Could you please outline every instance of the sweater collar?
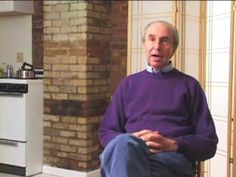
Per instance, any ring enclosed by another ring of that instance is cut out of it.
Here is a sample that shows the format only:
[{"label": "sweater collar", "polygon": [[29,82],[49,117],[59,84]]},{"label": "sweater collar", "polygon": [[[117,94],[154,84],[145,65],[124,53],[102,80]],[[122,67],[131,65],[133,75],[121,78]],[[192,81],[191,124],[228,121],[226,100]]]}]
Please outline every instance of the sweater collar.
[{"label": "sweater collar", "polygon": [[166,73],[170,71],[174,68],[172,63],[170,60],[170,63],[162,68],[160,69],[156,69],[152,67],[149,65],[146,67],[146,70],[151,73],[157,73],[161,72],[162,73]]}]

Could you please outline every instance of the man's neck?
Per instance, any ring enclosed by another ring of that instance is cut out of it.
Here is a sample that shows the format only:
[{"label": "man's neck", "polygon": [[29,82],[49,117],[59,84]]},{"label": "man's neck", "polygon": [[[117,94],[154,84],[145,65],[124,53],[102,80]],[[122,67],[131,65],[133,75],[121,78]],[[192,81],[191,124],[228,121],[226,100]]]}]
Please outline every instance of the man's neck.
[{"label": "man's neck", "polygon": [[173,66],[171,60],[168,64],[159,69],[153,67],[149,65],[147,66],[146,70],[149,72],[153,73],[164,72],[164,73],[167,72],[171,71],[174,67]]}]

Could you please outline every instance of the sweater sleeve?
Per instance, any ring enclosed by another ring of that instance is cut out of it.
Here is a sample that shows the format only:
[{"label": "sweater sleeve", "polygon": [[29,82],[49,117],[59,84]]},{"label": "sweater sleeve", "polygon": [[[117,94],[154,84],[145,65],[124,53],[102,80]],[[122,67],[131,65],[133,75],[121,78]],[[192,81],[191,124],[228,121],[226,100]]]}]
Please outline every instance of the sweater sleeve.
[{"label": "sweater sleeve", "polygon": [[201,161],[206,160],[214,156],[216,151],[218,140],[213,120],[210,112],[208,106],[205,94],[200,85],[197,83],[191,91],[190,95],[189,105],[191,123],[193,127],[193,134],[187,135],[180,137],[176,138],[178,145],[178,152],[185,154],[185,156],[192,160],[196,160]]},{"label": "sweater sleeve", "polygon": [[104,115],[100,128],[99,132],[99,136],[101,144],[105,147],[112,139],[118,135],[126,132],[125,129],[126,118],[124,106],[124,99],[125,83],[123,79],[115,92],[109,105]]}]

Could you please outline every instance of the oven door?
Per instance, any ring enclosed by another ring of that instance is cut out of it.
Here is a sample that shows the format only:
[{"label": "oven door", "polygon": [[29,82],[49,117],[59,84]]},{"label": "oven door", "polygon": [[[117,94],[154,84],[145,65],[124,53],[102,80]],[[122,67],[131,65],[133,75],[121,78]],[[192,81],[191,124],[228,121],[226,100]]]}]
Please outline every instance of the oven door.
[{"label": "oven door", "polygon": [[20,93],[0,92],[0,139],[11,140],[23,142],[26,142],[26,132],[25,134],[26,126],[26,114],[25,116],[26,110],[26,103],[25,105],[26,99],[26,94]]}]

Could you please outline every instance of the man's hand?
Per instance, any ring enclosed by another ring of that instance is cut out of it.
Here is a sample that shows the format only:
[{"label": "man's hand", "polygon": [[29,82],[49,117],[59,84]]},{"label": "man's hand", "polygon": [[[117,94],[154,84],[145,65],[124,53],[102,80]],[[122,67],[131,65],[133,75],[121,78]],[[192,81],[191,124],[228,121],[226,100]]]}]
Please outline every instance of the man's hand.
[{"label": "man's hand", "polygon": [[146,142],[147,146],[150,148],[150,152],[153,153],[158,153],[168,151],[177,151],[178,146],[175,140],[168,138],[167,138],[163,136],[157,131],[146,130],[143,130],[133,133],[133,135],[141,139]]}]

